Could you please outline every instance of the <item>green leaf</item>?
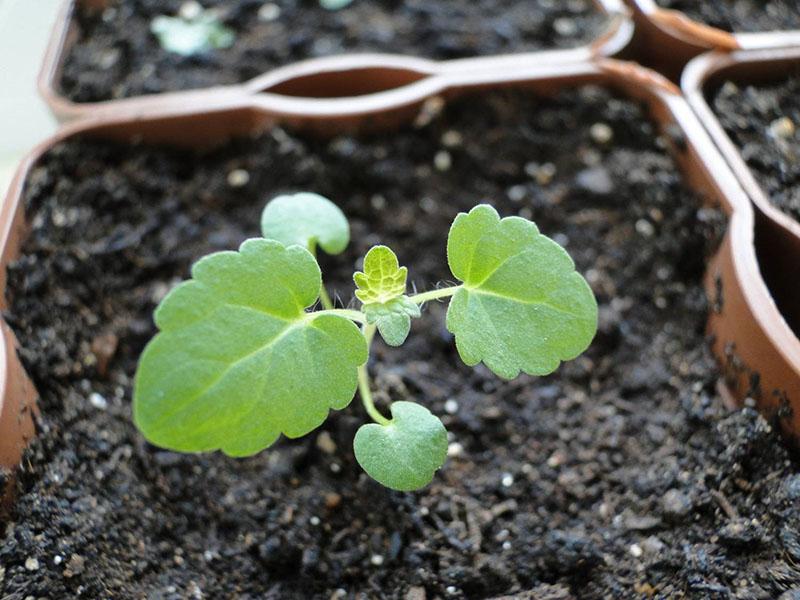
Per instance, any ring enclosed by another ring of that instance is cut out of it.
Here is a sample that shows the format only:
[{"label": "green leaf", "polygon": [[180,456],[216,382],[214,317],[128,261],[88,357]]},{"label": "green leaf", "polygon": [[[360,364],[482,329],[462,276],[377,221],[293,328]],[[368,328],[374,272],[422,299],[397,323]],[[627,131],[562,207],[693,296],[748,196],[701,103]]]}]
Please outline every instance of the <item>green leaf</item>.
[{"label": "green leaf", "polygon": [[339,10],[346,7],[351,4],[353,0],[319,0],[319,2],[321,7],[332,11]]},{"label": "green leaf", "polygon": [[408,268],[399,266],[398,259],[392,250],[385,246],[375,246],[369,250],[364,260],[364,271],[355,273],[354,280],[357,286],[356,295],[363,304],[363,310],[370,324],[375,323],[383,339],[391,346],[399,346],[405,341],[410,329],[410,319],[421,316],[419,306],[413,302],[405,295]]},{"label": "green leaf", "polygon": [[401,491],[411,491],[419,489],[430,483],[435,473],[444,463],[447,452],[447,433],[441,421],[423,406],[410,402],[396,402],[391,405],[392,420],[386,425],[367,424],[360,427],[354,439],[354,448],[356,459],[368,475],[386,487]]},{"label": "green leaf", "polygon": [[447,315],[447,327],[454,334],[460,356],[467,365],[473,366],[482,361],[499,376],[510,379],[522,372],[534,375],[545,375],[555,370],[561,361],[570,360],[581,354],[591,342],[597,329],[597,304],[589,285],[576,271],[572,260],[563,248],[539,232],[535,224],[519,217],[501,218],[490,205],[478,205],[467,214],[459,214],[451,227],[448,239],[448,260],[452,273],[464,284],[452,298]]},{"label": "green leaf", "polygon": [[251,455],[272,444],[281,433],[291,438],[302,436],[323,423],[330,409],[343,409],[352,400],[357,384],[357,368],[367,361],[367,346],[363,335],[351,321],[336,315],[304,312],[317,301],[321,278],[319,267],[310,252],[297,246],[287,248],[277,242],[263,239],[246,240],[237,252],[219,252],[203,258],[192,267],[192,278],[173,289],[156,309],[155,320],[160,331],[146,347],[140,359],[134,386],[134,419],[146,438],[156,445],[178,451],[197,452],[219,449],[232,456]]},{"label": "green leaf", "polygon": [[220,22],[218,17],[211,11],[204,11],[190,19],[160,15],[154,18],[150,26],[151,31],[157,38],[162,48],[167,51],[184,56],[191,56],[208,52],[215,49],[228,48],[232,46],[235,40],[235,33]]},{"label": "green leaf", "polygon": [[359,300],[365,305],[376,303],[385,303],[404,294],[406,289],[407,267],[400,267],[397,257],[390,248],[381,245],[372,247],[365,256],[364,263],[364,271],[355,273],[354,280],[358,288],[355,293]]},{"label": "green leaf", "polygon": [[409,334],[411,318],[418,318],[421,314],[419,306],[404,295],[384,303],[364,305],[363,309],[368,323],[375,323],[384,341],[391,346],[401,346]]},{"label": "green leaf", "polygon": [[324,197],[314,193],[303,192],[295,194],[279,196],[268,202],[262,214],[261,223],[262,233],[265,238],[275,240],[287,246],[300,245],[315,255],[317,244],[327,253],[333,255],[341,253],[349,243],[350,235],[349,225],[346,217],[336,204]]}]

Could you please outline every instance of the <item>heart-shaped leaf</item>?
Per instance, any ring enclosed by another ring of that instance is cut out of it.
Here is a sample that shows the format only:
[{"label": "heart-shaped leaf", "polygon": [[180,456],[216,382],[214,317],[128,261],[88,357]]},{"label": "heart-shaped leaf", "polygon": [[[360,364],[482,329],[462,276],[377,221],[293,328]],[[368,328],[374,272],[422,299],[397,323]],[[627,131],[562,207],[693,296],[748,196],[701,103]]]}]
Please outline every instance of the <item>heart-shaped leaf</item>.
[{"label": "heart-shaped leaf", "polygon": [[401,491],[411,491],[419,489],[430,483],[435,473],[444,463],[447,452],[447,433],[441,421],[423,406],[415,403],[402,401],[391,404],[392,419],[387,425],[367,424],[360,427],[354,439],[354,448],[356,459],[368,475],[386,487]]},{"label": "heart-shaped leaf", "polygon": [[315,255],[317,245],[327,253],[333,255],[341,253],[349,243],[350,235],[349,225],[345,216],[338,206],[326,198],[317,194],[305,192],[295,194],[279,196],[270,201],[263,210],[261,221],[262,234],[265,238],[275,240],[286,246],[301,245]]},{"label": "heart-shaped leaf", "polygon": [[365,337],[351,321],[336,315],[304,312],[317,300],[322,275],[313,256],[299,245],[287,248],[275,241],[254,239],[243,242],[238,252],[219,252],[203,258],[192,267],[192,278],[173,289],[157,308],[155,319],[160,331],[144,350],[135,379],[134,396],[134,415],[137,426],[152,443],[175,451],[197,452],[219,449],[232,456],[252,455],[273,443],[281,433],[293,438],[304,435],[323,423],[330,409],[343,409],[353,398],[357,383],[357,369],[368,359]]},{"label": "heart-shaped leaf", "polygon": [[466,364],[472,366],[482,361],[499,376],[510,379],[522,372],[534,375],[545,375],[555,370],[562,361],[574,359],[587,348],[594,336],[597,326],[597,304],[589,285],[576,271],[572,260],[563,248],[539,232],[535,224],[519,217],[501,218],[490,205],[479,205],[467,213],[459,213],[450,230],[447,249],[451,272],[464,284],[452,298],[447,315],[447,327],[454,335],[460,356]]}]

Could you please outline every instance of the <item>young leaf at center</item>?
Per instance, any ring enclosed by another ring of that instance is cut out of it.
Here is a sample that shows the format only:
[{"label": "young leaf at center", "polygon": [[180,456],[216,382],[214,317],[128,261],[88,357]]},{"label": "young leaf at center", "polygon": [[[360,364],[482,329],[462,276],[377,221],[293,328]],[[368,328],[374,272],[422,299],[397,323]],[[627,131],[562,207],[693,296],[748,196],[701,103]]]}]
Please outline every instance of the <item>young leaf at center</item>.
[{"label": "young leaf at center", "polygon": [[411,491],[419,489],[430,483],[435,473],[444,463],[447,453],[447,433],[441,421],[423,406],[412,402],[399,401],[392,404],[390,408],[393,418],[387,425],[367,424],[360,427],[354,439],[354,451],[357,460],[370,477],[387,487],[400,491]]},{"label": "young leaf at center", "polygon": [[363,304],[363,309],[368,323],[377,325],[378,330],[386,343],[392,346],[399,346],[405,341],[410,329],[410,319],[419,317],[421,313],[418,305],[406,296],[407,267],[399,267],[399,262],[393,251],[385,246],[375,246],[369,250],[364,260],[364,271],[355,273],[354,280],[357,286],[356,295]]},{"label": "young leaf at center", "polygon": [[254,239],[245,241],[237,252],[219,252],[201,259],[192,268],[192,278],[173,289],[156,309],[155,320],[160,331],[144,350],[137,370],[134,389],[134,417],[137,425],[151,443],[165,448],[187,452],[219,450],[236,457],[253,454],[272,444],[281,433],[291,438],[303,436],[323,423],[330,409],[343,409],[352,400],[357,384],[357,368],[366,362],[368,350],[364,336],[352,322],[335,314],[308,313],[304,310],[316,302],[320,288],[321,272],[313,256],[302,247],[286,247],[272,240]]},{"label": "young leaf at center", "polygon": [[495,209],[488,205],[478,205],[468,213],[459,214],[450,228],[447,247],[448,259],[452,274],[464,284],[453,297],[447,312],[447,329],[453,333],[460,356],[467,365],[473,366],[482,361],[499,376],[510,379],[516,377],[520,371],[533,375],[545,375],[555,370],[562,361],[574,359],[588,347],[597,329],[597,304],[589,285],[575,269],[573,261],[562,247],[539,232],[535,224],[519,217],[500,218]]}]

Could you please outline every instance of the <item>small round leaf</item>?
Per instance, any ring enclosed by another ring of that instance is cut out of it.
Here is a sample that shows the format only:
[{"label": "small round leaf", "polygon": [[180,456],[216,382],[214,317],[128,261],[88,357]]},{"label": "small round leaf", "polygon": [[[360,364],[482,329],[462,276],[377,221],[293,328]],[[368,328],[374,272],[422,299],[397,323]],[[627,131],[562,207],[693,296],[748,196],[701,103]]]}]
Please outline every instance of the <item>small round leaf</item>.
[{"label": "small round leaf", "polygon": [[444,463],[447,452],[447,433],[441,421],[423,406],[415,403],[402,401],[391,404],[392,419],[387,425],[367,424],[360,427],[354,439],[354,448],[356,459],[368,475],[386,487],[400,491],[411,491],[420,489],[430,483],[435,473]]},{"label": "small round leaf", "polygon": [[286,246],[299,245],[315,253],[317,244],[327,253],[333,255],[341,253],[348,245],[350,237],[349,224],[343,212],[331,200],[314,193],[302,192],[296,194],[279,196],[270,201],[263,210],[261,221],[262,235],[268,239],[276,240]]}]

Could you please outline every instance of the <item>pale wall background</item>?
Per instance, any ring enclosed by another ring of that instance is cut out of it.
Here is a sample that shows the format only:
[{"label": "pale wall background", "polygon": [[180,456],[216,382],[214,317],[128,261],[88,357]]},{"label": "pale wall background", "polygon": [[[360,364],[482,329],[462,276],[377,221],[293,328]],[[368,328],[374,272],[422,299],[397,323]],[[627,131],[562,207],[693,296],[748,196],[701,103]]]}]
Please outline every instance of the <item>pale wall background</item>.
[{"label": "pale wall background", "polygon": [[36,92],[36,79],[46,46],[61,0],[0,0],[0,198],[4,197],[6,189],[21,157],[37,143],[55,130],[57,124]]}]

